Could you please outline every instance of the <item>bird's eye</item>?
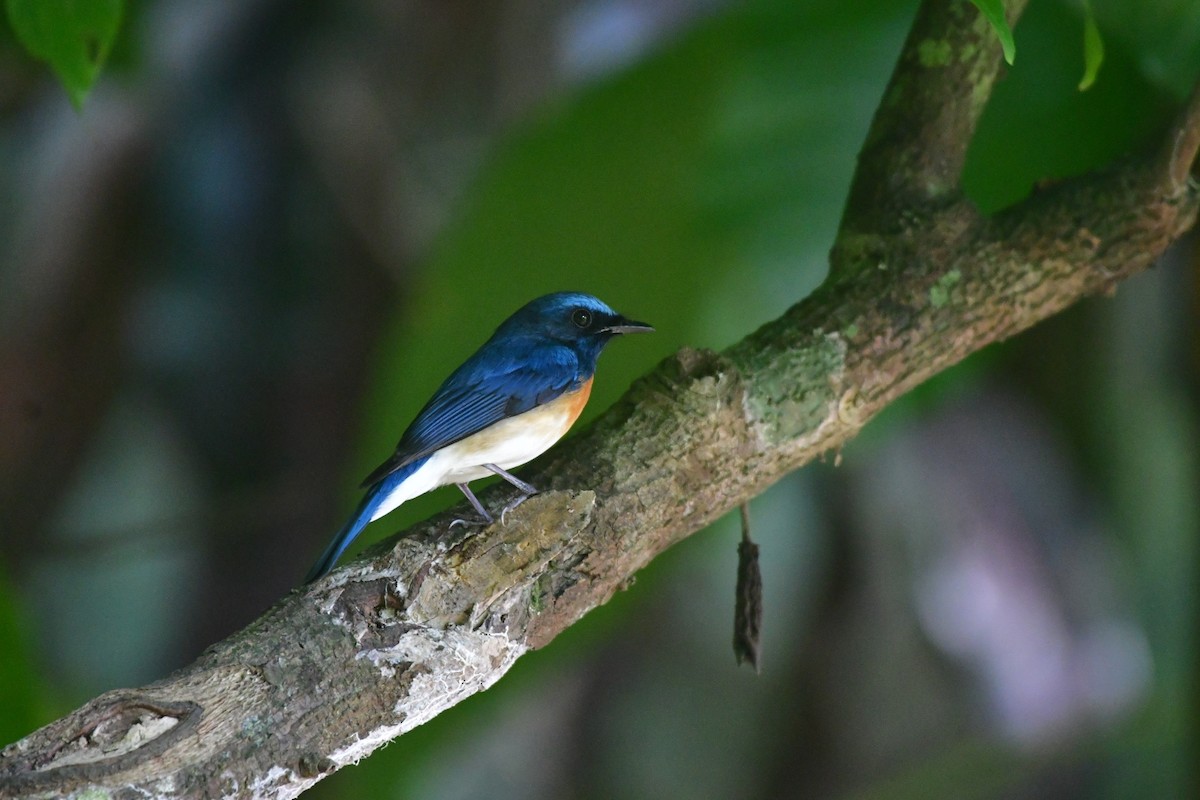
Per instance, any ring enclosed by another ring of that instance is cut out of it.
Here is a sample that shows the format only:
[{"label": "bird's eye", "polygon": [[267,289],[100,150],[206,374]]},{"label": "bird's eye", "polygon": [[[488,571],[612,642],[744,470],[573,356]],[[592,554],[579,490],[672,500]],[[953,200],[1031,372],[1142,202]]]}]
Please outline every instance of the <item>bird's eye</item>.
[{"label": "bird's eye", "polygon": [[581,329],[587,329],[592,323],[593,318],[591,313],[585,309],[581,308],[577,308],[572,311],[571,320],[575,326]]}]

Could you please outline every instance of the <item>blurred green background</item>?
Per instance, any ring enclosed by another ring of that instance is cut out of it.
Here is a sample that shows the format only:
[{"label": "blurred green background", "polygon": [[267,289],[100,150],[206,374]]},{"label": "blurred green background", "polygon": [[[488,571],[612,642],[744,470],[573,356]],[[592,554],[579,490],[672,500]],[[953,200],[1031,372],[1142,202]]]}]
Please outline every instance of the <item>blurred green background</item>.
[{"label": "blurred green background", "polygon": [[[681,346],[724,348],[820,284],[856,155],[917,3],[911,2],[632,0],[285,3],[148,0],[130,3],[108,68],[78,114],[47,71],[0,29],[0,744],[14,740],[106,689],[147,682],[191,661],[207,645],[247,623],[295,585],[356,500],[358,480],[385,457],[433,388],[509,313],[534,295],[565,288],[589,291],[660,331],[607,352],[584,424],[653,364]],[[1198,458],[1197,240],[1187,238],[1158,267],[1006,344],[991,347],[897,403],[844,450],[840,467],[818,463],[782,481],[751,505],[767,586],[762,676],[736,667],[730,648],[737,528],[730,518],[663,555],[626,591],[516,668],[499,684],[316,787],[312,798],[1196,797],[1199,792]],[[1017,61],[999,84],[970,151],[966,189],[988,211],[1020,199],[1035,182],[1083,172],[1153,140],[1200,74],[1200,5],[1190,0],[1092,0],[1107,52],[1096,86],[1081,94],[1083,27],[1078,3],[1034,0],[1016,32]],[[367,530],[368,543],[461,499],[450,488],[412,502]]]}]

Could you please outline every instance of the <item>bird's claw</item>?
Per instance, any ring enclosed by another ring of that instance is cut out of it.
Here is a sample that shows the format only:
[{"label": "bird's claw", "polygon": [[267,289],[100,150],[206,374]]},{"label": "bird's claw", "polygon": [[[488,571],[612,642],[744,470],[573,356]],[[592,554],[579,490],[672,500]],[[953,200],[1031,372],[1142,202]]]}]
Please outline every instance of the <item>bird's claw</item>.
[{"label": "bird's claw", "polygon": [[471,520],[462,518],[455,518],[449,525],[449,529],[452,530],[457,526],[462,526],[467,528],[472,527],[485,527],[493,523],[493,520],[489,518],[483,518]]},{"label": "bird's claw", "polygon": [[507,525],[506,518],[506,514],[514,510],[532,496],[532,494],[522,494],[509,503],[501,510],[500,519],[502,525]]}]

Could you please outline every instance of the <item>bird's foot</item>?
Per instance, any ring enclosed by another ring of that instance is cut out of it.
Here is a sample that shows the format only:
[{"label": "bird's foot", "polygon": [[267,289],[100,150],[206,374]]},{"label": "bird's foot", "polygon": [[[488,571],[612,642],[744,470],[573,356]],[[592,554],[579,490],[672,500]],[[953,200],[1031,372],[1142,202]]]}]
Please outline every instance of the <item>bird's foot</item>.
[{"label": "bird's foot", "polygon": [[490,525],[495,521],[489,514],[481,518],[470,519],[458,518],[454,519],[449,525],[449,529],[453,530],[457,526],[462,526],[466,528],[473,527],[485,527]]},{"label": "bird's foot", "polygon": [[465,482],[455,483],[479,515],[479,519],[475,520],[469,520],[460,518],[452,521],[449,527],[452,529],[458,525],[466,527],[484,526],[491,525],[494,521],[492,517],[476,497]]},{"label": "bird's foot", "polygon": [[500,519],[502,525],[507,525],[506,519],[506,515],[515,509],[535,494],[536,492],[519,495],[501,510]]}]

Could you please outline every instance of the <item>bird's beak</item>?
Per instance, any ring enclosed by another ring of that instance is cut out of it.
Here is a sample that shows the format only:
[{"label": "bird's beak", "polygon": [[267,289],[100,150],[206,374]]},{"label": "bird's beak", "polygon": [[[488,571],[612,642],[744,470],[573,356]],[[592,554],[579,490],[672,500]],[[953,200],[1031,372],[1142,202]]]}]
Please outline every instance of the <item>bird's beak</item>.
[{"label": "bird's beak", "polygon": [[654,328],[646,323],[630,320],[622,316],[618,316],[613,319],[611,324],[607,325],[602,331],[615,334],[627,334],[632,333],[655,332]]}]

